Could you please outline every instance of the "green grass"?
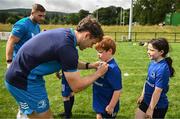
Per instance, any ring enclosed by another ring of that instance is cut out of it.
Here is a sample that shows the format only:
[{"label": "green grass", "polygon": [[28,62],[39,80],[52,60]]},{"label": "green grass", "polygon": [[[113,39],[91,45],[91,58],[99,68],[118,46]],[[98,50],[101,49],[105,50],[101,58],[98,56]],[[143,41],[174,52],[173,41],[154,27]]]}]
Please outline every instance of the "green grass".
[{"label": "green grass", "polygon": [[[132,27],[132,41],[146,41],[153,38],[161,37],[165,37],[170,42],[180,42],[180,26],[165,26],[161,27],[157,25],[151,26],[143,26],[137,25]],[[114,39],[118,41],[121,41],[122,39],[127,40],[128,32],[128,25],[123,26],[115,25],[113,26],[102,26],[102,28],[106,35],[109,35]],[[68,28],[73,27],[71,28],[76,28],[76,26],[74,25],[55,25],[49,24],[47,25],[41,25],[41,29],[45,29],[47,30],[57,28]],[[0,32],[10,32],[12,28],[12,25],[10,24],[0,24]],[[144,33],[145,32],[147,33]],[[177,34],[174,34],[175,33]]]},{"label": "green grass", "polygon": [[[122,76],[123,87],[123,91],[122,95],[120,99],[121,101],[121,105],[120,110],[118,114],[118,118],[134,118],[135,110],[137,107],[136,101],[142,90],[144,81],[146,77],[149,60],[146,54],[146,48],[137,45],[133,45],[130,41],[125,43],[117,43],[117,50],[115,58],[119,65],[123,74],[127,72],[130,75],[127,77]],[[167,113],[166,118],[180,118],[180,96],[179,92],[180,88],[180,64],[179,59],[180,49],[180,45],[176,43],[172,43],[171,46],[172,50],[170,55],[173,59],[173,64],[176,71],[175,77],[170,80],[170,89],[168,93],[169,100],[170,102],[169,109]],[[0,102],[0,118],[15,118],[18,108],[15,101],[6,89],[4,85],[4,74],[6,69],[5,58],[5,41],[1,41],[0,44]],[[95,114],[92,108],[92,90],[91,86],[81,92],[75,94],[75,103],[73,109],[73,118],[95,118]],[[63,104],[61,94],[61,82],[56,78],[54,74],[45,77],[47,90],[49,96],[50,104],[52,110],[55,117],[58,118],[57,114],[63,111]],[[84,51],[79,51],[80,60],[87,61],[94,61],[98,60],[96,52],[94,49],[87,49]],[[94,69],[89,71],[82,71],[81,75],[83,76],[94,72]]]},{"label": "green grass", "polygon": [[[180,26],[168,26],[168,25],[161,27],[157,25],[151,26],[146,26],[136,25],[138,26],[133,26],[132,28],[132,32],[169,32],[167,33],[176,32],[180,32],[179,27],[180,29]],[[112,25],[114,26],[102,26],[102,27],[105,33],[106,32],[128,32],[128,25],[122,26],[116,25]],[[57,28],[67,28],[71,27],[75,28],[77,26],[75,25],[55,25],[49,24],[47,25],[41,25],[42,30],[43,29],[48,29],[46,30]],[[12,27],[12,25],[10,24],[0,24],[0,31],[5,31],[10,32]]]}]

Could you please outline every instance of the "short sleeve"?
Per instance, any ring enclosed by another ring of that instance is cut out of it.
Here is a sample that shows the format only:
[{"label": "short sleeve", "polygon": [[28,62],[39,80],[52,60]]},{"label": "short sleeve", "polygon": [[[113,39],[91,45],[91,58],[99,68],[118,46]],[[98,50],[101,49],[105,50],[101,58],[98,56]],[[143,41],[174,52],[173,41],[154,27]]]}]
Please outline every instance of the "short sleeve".
[{"label": "short sleeve", "polygon": [[114,90],[118,90],[122,89],[122,82],[121,71],[116,67],[112,68],[109,68],[108,71],[107,75],[108,79],[108,80],[110,84]]},{"label": "short sleeve", "polygon": [[60,49],[57,53],[58,53],[58,59],[62,67],[62,70],[66,72],[73,72],[77,70],[78,62],[78,53],[76,48],[72,46],[68,45],[66,45],[61,48]]},{"label": "short sleeve", "polygon": [[164,69],[163,67],[160,71],[159,69],[156,74],[155,85],[156,86],[162,89],[164,89],[164,87],[168,85],[169,76],[168,73],[168,68],[167,70],[165,66]]},{"label": "short sleeve", "polygon": [[21,39],[25,34],[26,33],[26,29],[25,26],[24,26],[21,24],[15,24],[13,27],[11,34]]}]

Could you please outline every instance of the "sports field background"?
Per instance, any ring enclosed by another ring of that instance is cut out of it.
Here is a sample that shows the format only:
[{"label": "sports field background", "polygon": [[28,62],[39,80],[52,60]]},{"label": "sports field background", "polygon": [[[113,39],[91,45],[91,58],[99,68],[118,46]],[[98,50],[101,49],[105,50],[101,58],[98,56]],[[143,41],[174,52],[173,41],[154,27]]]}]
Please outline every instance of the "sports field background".
[{"label": "sports field background", "polygon": [[[118,118],[134,118],[135,109],[137,108],[136,100],[141,93],[146,76],[147,72],[147,68],[149,61],[146,52],[146,48],[138,45],[138,43],[126,42],[117,43],[117,50],[115,56],[115,58],[121,68],[122,74],[127,73],[130,75],[126,77],[122,76],[123,87],[123,91],[122,95],[120,99],[121,101],[121,105],[120,110],[118,114]],[[175,77],[170,80],[170,89],[168,93],[169,100],[170,102],[169,109],[167,113],[166,118],[180,118],[180,92],[179,94],[180,88],[180,59],[179,61],[180,53],[180,44],[176,43],[170,43],[171,49],[170,55],[173,60],[173,65],[176,71]],[[6,41],[0,41],[0,118],[15,118],[18,108],[15,101],[6,89],[4,85],[4,75],[6,70],[5,55],[5,49]],[[75,94],[75,103],[73,109],[73,118],[95,118],[95,114],[92,108],[92,88],[90,87],[85,90],[79,93]],[[63,104],[61,96],[61,81],[56,78],[54,74],[45,77],[47,90],[49,96],[50,104],[52,110],[54,114],[55,118],[60,118],[56,115],[63,111]],[[80,60],[84,61],[88,61],[92,62],[98,60],[96,52],[94,49],[87,49],[84,51],[79,51]],[[95,70],[90,70],[88,71],[81,71],[82,76],[92,73]],[[111,30],[113,29],[105,26],[103,28]],[[153,26],[151,30],[155,29]],[[178,30],[176,26],[174,29]],[[170,31],[169,28],[165,30]],[[150,27],[147,28],[150,29]]]}]

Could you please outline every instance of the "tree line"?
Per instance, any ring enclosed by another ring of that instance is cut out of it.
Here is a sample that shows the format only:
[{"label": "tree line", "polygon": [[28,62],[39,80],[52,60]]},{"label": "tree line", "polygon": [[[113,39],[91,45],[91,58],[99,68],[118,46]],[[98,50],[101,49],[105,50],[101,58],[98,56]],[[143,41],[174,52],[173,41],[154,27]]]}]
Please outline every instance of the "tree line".
[{"label": "tree line", "polygon": [[[128,24],[129,20],[129,9],[124,10],[122,7],[108,6],[110,7],[103,7],[96,10],[91,13],[89,11],[81,9],[78,13],[71,13],[55,12],[51,12],[47,11],[47,14],[45,19],[44,24],[71,24],[75,25],[83,18],[90,14],[97,18],[100,23],[104,25],[117,25],[124,24],[124,25]],[[133,22],[136,22],[143,25],[147,24],[151,25],[158,24],[163,22],[165,18],[167,13],[178,12],[180,12],[180,0],[134,0],[133,5]],[[30,15],[31,10],[29,9],[9,9],[7,10],[0,10],[0,23],[6,24],[8,23],[13,24],[17,21],[22,18]]]}]

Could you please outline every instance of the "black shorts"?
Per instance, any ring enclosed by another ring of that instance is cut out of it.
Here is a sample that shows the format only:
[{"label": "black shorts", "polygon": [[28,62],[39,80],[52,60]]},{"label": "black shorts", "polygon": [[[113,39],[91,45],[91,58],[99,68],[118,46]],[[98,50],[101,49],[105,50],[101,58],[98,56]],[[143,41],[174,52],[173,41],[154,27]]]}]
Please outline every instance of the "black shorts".
[{"label": "black shorts", "polygon": [[[164,118],[166,113],[168,109],[168,105],[166,108],[159,108],[155,107],[153,114],[153,118]],[[148,106],[143,100],[139,106],[139,109],[145,113],[146,113],[147,110],[149,106]]]}]

